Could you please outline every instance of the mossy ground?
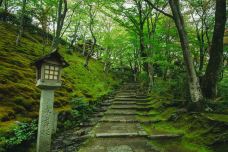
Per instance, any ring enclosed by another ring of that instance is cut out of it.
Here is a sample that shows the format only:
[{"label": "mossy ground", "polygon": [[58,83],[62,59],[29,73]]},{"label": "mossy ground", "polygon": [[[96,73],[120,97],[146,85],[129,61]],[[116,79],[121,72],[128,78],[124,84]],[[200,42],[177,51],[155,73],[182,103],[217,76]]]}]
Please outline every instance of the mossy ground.
[{"label": "mossy ground", "polygon": [[[172,96],[170,92],[170,83],[165,83],[161,80],[157,80],[156,85],[157,88],[153,89],[149,99],[151,104],[152,109],[148,112],[149,116],[138,116],[139,120],[144,121],[152,120],[156,123],[142,125],[149,135],[164,134],[179,134],[184,136],[179,139],[170,139],[152,140],[151,143],[153,146],[161,151],[168,152],[213,152],[211,151],[220,152],[226,152],[228,149],[227,141],[228,143],[228,129],[227,131],[228,123],[228,114],[226,114],[224,109],[218,113],[218,111],[204,112],[192,112],[188,111],[183,104],[177,103],[172,100]],[[159,91],[162,87],[163,91],[162,93]],[[216,103],[218,106],[221,103]],[[216,107],[217,111],[219,109]]]},{"label": "mossy ground", "polygon": [[[16,121],[22,121],[37,118],[38,114],[40,91],[35,85],[35,67],[31,65],[35,60],[51,51],[50,44],[43,50],[42,39],[39,35],[26,31],[22,37],[20,45],[16,46],[15,44],[17,29],[12,25],[0,22],[0,94],[0,134],[8,132],[12,126],[14,126]],[[88,102],[96,101],[101,97],[112,91],[113,87],[119,83],[112,74],[107,74],[103,72],[103,65],[101,62],[91,59],[89,65],[89,69],[84,68],[83,64],[85,59],[79,53],[67,54],[66,51],[67,46],[60,45],[60,52],[65,58],[69,62],[70,66],[64,69],[63,78],[63,87],[55,92],[55,108],[59,111],[71,109],[68,103],[71,98],[80,97],[84,98]]]}]

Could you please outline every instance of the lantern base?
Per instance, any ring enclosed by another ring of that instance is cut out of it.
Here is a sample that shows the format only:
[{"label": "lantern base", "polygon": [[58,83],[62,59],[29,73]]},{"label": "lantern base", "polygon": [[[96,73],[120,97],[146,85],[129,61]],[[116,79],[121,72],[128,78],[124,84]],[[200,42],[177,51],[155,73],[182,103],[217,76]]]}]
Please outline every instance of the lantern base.
[{"label": "lantern base", "polygon": [[51,80],[43,80],[39,79],[37,82],[36,86],[42,89],[55,89],[61,87],[62,83],[61,81]]}]

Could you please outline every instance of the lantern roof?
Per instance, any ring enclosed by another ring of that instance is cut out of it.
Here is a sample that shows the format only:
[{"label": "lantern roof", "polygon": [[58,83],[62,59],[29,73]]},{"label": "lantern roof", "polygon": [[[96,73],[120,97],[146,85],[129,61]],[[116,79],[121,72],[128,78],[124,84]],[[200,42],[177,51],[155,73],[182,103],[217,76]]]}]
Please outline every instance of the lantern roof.
[{"label": "lantern roof", "polygon": [[57,49],[48,54],[42,57],[36,61],[35,61],[34,65],[37,67],[39,67],[44,63],[50,61],[55,61],[59,63],[62,67],[66,67],[70,65],[64,60],[63,56],[59,53]]}]

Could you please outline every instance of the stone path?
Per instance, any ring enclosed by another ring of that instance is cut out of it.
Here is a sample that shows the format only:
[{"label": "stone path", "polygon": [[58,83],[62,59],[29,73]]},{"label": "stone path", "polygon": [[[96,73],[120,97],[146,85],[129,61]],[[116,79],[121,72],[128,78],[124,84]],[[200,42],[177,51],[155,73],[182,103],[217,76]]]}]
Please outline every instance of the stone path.
[{"label": "stone path", "polygon": [[146,97],[138,94],[137,90],[139,86],[135,83],[130,83],[124,85],[116,95],[113,101],[106,112],[105,112],[103,117],[99,121],[95,127],[90,131],[89,135],[90,137],[80,146],[79,152],[154,152],[154,151],[149,143],[148,135],[141,127],[139,122],[136,118],[138,111],[142,110],[147,109],[146,101]]},{"label": "stone path", "polygon": [[93,113],[87,121],[74,128],[57,134],[53,140],[52,145],[52,152],[150,152],[161,151],[154,147],[148,143],[152,140],[161,140],[181,138],[184,135],[178,134],[162,134],[158,133],[151,135],[147,135],[140,125],[140,123],[148,124],[155,123],[155,121],[149,119],[141,120],[136,119],[139,116],[151,116],[147,113],[151,108],[151,103],[146,100],[147,97],[143,95],[143,93],[138,91],[140,86],[136,83],[129,83],[124,85],[118,92],[116,92],[115,96],[111,95],[108,99],[103,101],[98,105],[95,108]]}]

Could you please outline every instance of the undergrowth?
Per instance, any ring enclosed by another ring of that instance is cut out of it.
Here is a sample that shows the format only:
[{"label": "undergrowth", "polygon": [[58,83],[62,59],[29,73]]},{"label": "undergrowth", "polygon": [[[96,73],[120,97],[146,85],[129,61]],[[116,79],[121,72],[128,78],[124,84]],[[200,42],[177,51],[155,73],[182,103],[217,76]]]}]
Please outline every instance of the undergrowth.
[{"label": "undergrowth", "polygon": [[[226,152],[228,149],[227,143],[228,141],[228,133],[227,129],[228,125],[228,116],[225,111],[224,108],[220,108],[225,101],[216,102],[216,107],[210,106],[210,111],[206,110],[201,112],[194,112],[188,111],[187,106],[187,101],[183,100],[183,94],[178,99],[175,93],[172,92],[177,91],[180,95],[182,86],[176,86],[175,90],[172,89],[177,85],[182,85],[172,81],[173,80],[165,81],[158,78],[154,87],[151,92],[149,97],[151,109],[147,114],[150,116],[138,116],[139,120],[143,121],[147,120],[151,120],[155,123],[149,124],[144,124],[143,126],[146,131],[151,135],[164,134],[175,134],[182,135],[182,137],[177,139],[171,139],[153,140],[151,143],[155,148],[165,152],[213,152],[211,151],[220,152]],[[227,97],[221,96],[221,99],[225,99]]]}]

